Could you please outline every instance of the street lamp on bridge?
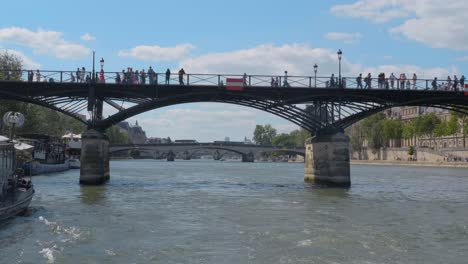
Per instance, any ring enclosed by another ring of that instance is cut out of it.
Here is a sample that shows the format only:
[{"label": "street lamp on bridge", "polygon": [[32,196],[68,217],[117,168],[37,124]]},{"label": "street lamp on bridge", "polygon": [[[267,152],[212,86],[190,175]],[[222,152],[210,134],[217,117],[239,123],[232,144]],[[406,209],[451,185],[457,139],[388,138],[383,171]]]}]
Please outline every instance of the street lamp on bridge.
[{"label": "street lamp on bridge", "polygon": [[337,52],[339,63],[339,88],[342,88],[342,84],[341,69],[341,64],[342,54],[343,54],[340,48],[338,52]]},{"label": "street lamp on bridge", "polygon": [[314,87],[316,88],[317,87],[316,84],[317,84],[316,81],[317,74],[318,66],[316,63],[313,67],[314,69],[314,84],[315,82]]}]

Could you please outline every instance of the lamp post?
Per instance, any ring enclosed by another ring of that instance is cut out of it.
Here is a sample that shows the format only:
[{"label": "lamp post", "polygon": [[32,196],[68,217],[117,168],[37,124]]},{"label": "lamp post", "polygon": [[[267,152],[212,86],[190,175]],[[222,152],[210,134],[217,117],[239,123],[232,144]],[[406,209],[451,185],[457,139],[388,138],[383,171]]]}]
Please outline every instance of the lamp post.
[{"label": "lamp post", "polygon": [[337,52],[339,63],[339,88],[342,88],[342,84],[341,69],[341,64],[342,54],[343,54],[340,48],[338,52]]},{"label": "lamp post", "polygon": [[317,82],[316,81],[318,66],[316,63],[313,67],[314,69],[314,86],[316,89],[317,85],[316,87]]},{"label": "lamp post", "polygon": [[91,79],[94,83],[96,81],[95,78],[95,51],[93,51],[93,62],[92,75]]}]

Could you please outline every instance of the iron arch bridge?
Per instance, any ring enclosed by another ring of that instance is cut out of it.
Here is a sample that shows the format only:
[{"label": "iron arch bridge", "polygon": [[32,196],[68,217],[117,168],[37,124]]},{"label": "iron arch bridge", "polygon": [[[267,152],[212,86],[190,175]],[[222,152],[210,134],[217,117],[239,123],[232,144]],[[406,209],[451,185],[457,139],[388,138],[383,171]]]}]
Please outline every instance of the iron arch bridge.
[{"label": "iron arch bridge", "polygon": [[[104,73],[102,81],[72,82],[71,71],[42,71],[40,76],[47,77],[47,82],[27,81],[27,71],[9,71],[7,80],[5,72],[0,72],[0,99],[13,100],[31,103],[55,110],[75,118],[84,123],[90,128],[102,131],[126,119],[151,110],[178,104],[204,102],[214,102],[240,105],[267,112],[285,119],[315,134],[332,130],[341,130],[362,119],[380,111],[397,106],[423,106],[440,108],[468,114],[468,95],[460,89],[432,87],[432,80],[417,80],[407,89],[399,89],[399,84],[390,89],[357,89],[357,83],[348,80],[347,84],[329,87],[329,78],[318,78],[307,76],[287,76],[287,87],[272,86],[271,80],[276,76],[256,75],[241,76],[216,74],[189,74],[183,76],[182,84],[171,84],[177,77],[171,76],[168,84],[162,82],[162,74],[155,74],[149,84],[115,82],[114,78],[118,73]],[[229,80],[238,79],[245,81],[241,87],[230,87]],[[113,113],[104,118],[103,108],[106,104],[115,109]],[[88,112],[92,114],[90,120],[83,120],[82,114]],[[284,77],[279,77],[280,84],[285,84]],[[308,108],[296,106],[308,104]],[[376,87],[378,80],[373,80]]]},{"label": "iron arch bridge", "polygon": [[[314,137],[306,141],[305,158],[305,180],[346,186],[350,186],[349,139],[343,132],[345,128],[360,120],[383,110],[400,106],[419,106],[440,108],[468,115],[468,90],[454,86],[448,80],[426,79],[391,82],[384,80],[371,79],[367,81],[365,89],[358,79],[350,78],[335,79],[305,76],[230,75],[222,74],[190,74],[179,76],[156,73],[143,76],[130,73],[100,72],[99,77],[93,72],[80,72],[81,82],[76,82],[72,71],[43,71],[35,73],[31,71],[14,71],[6,69],[0,71],[0,100],[15,100],[35,104],[55,110],[75,118],[86,124],[88,128],[82,137],[80,184],[101,184],[109,180],[109,143],[104,131],[108,128],[126,119],[151,110],[184,103],[212,102],[240,105],[264,111],[285,119],[309,131]],[[111,114],[103,113],[105,104],[115,109]],[[87,112],[91,117],[87,120],[82,119],[82,114]]]}]

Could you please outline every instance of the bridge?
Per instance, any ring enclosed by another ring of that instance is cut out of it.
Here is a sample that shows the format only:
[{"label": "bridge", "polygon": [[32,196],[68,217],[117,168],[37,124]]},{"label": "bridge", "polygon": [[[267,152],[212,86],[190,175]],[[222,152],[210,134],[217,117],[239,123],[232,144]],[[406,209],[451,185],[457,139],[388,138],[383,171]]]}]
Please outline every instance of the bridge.
[{"label": "bridge", "polygon": [[182,143],[160,144],[136,144],[112,145],[108,148],[111,155],[121,152],[127,152],[131,150],[138,150],[147,153],[155,158],[160,157],[165,157],[169,159],[173,158],[173,156],[179,154],[186,160],[191,159],[192,155],[201,150],[215,150],[214,155],[214,160],[219,160],[223,156],[219,151],[223,151],[235,153],[241,156],[243,162],[254,162],[254,157],[261,153],[268,153],[275,152],[292,155],[298,155],[305,156],[305,148],[293,148],[295,149],[282,148],[271,146],[265,146],[250,144],[235,144],[226,142],[224,143]]},{"label": "bridge", "polygon": [[[212,102],[240,105],[264,111],[285,119],[311,132],[314,136],[306,142],[305,159],[305,180],[346,186],[350,186],[349,139],[344,133],[344,129],[359,120],[386,109],[399,106],[418,106],[435,107],[468,114],[468,95],[461,90],[452,88],[447,81],[422,79],[411,81],[410,85],[397,81],[396,85],[383,84],[376,79],[369,79],[370,89],[363,89],[359,82],[354,78],[333,79],[313,76],[286,76],[209,74],[166,75],[161,73],[156,73],[142,77],[130,72],[123,73],[113,72],[83,72],[81,81],[77,82],[73,76],[74,71],[43,71],[39,72],[27,71],[1,70],[0,75],[0,99],[13,100],[31,103],[52,109],[73,117],[86,124],[88,129],[82,136],[82,146],[80,184],[101,184],[109,180],[109,143],[104,131],[113,125],[130,117],[152,110],[183,103]],[[105,118],[103,111],[105,103],[116,110]],[[86,111],[90,114],[90,120],[82,120],[79,114]],[[308,108],[297,106],[307,104]]]}]

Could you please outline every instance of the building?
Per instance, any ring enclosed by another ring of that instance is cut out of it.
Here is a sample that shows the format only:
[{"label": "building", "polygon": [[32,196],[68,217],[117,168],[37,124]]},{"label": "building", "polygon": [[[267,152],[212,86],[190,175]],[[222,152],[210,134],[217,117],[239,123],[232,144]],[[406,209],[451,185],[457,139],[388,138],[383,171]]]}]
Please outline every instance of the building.
[{"label": "building", "polygon": [[121,131],[128,134],[130,138],[132,144],[144,144],[148,141],[147,140],[146,132],[138,125],[138,121],[135,122],[135,125],[131,126],[128,122],[124,121],[117,124],[117,125]]},{"label": "building", "polygon": [[[410,147],[408,146],[426,147],[434,149],[457,148],[463,148],[464,146],[468,146],[468,140],[463,137],[462,125],[460,123],[460,130],[456,134],[448,136],[431,138],[425,137],[416,137],[409,139],[404,139],[390,142],[390,147]],[[384,112],[388,118],[399,119],[408,124],[412,120],[426,114],[435,113],[442,121],[448,121],[451,115],[449,110],[431,107],[415,106],[409,106],[405,107],[395,107]]]}]

